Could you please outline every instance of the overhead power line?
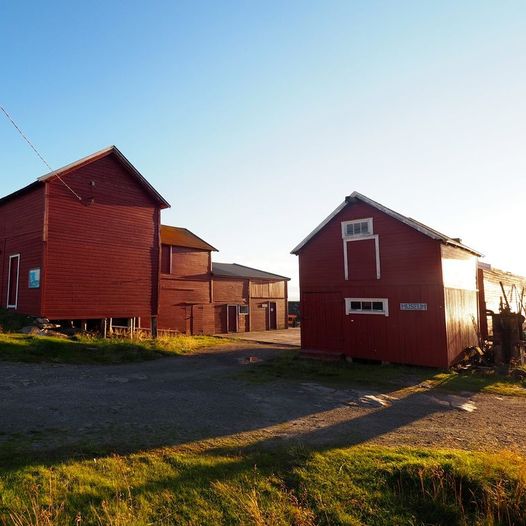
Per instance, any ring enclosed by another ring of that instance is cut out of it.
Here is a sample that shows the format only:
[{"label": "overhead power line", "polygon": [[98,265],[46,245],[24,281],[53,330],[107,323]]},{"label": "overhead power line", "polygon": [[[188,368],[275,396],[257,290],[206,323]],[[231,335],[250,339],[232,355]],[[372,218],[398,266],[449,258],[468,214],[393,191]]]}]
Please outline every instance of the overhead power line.
[{"label": "overhead power line", "polygon": [[[45,165],[51,173],[55,171],[40,153],[37,149],[31,142],[16,123],[8,112],[0,104],[0,109],[15,128],[21,136]],[[55,174],[59,180],[80,202],[82,199],[58,174]]]}]

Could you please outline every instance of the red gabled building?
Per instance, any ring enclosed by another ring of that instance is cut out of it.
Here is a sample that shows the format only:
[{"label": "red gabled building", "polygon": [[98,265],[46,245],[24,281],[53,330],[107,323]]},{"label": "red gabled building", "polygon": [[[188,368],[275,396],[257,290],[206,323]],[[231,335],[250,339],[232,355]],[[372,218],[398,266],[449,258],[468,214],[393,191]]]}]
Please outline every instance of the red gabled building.
[{"label": "red gabled building", "polygon": [[211,253],[217,250],[187,229],[161,225],[161,210],[170,206],[123,155],[116,147],[112,146],[44,176],[19,191],[0,199],[0,306],[25,314],[57,321],[79,321],[76,325],[96,327],[100,321],[104,327],[159,328],[186,334],[208,334],[286,328],[286,278],[244,266],[219,264],[213,270]]},{"label": "red gabled building", "polygon": [[161,225],[161,261],[159,329],[175,331],[185,334],[208,334],[282,329],[287,327],[287,282],[289,278],[241,265],[212,262],[212,252],[218,251],[214,247],[187,229]]},{"label": "red gabled building", "polygon": [[44,176],[19,191],[0,199],[0,297],[4,306],[29,315],[58,319],[155,318],[158,314],[160,211],[170,206],[114,145]]},{"label": "red gabled building", "polygon": [[462,243],[382,205],[355,191],[302,242],[291,252],[299,256],[300,294],[302,318],[302,349],[328,354],[397,363],[448,368],[465,348],[477,344],[478,310],[477,281],[477,260],[480,254]]}]

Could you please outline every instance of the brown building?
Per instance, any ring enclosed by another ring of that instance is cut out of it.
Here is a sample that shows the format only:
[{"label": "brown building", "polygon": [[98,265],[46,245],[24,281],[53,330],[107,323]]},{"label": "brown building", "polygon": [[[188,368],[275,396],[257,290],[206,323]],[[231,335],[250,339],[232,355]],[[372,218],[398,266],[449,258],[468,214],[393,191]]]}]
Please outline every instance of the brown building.
[{"label": "brown building", "polygon": [[185,228],[167,226],[163,225],[161,229],[161,258],[159,330],[172,330],[187,334],[206,334],[283,329],[287,327],[287,284],[288,278],[237,264],[212,263],[211,253],[218,250]]},{"label": "brown building", "polygon": [[287,296],[287,283],[289,278],[270,273],[238,264],[213,263],[212,268],[213,298],[215,304],[221,304],[227,311],[225,332],[240,332],[285,329],[288,325]]}]

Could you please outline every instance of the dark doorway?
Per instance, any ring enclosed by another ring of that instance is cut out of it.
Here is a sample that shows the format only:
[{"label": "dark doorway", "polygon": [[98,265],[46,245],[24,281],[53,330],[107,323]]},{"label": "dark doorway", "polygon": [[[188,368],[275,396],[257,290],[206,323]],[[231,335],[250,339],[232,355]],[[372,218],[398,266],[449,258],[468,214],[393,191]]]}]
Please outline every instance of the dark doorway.
[{"label": "dark doorway", "polygon": [[268,307],[268,329],[271,330],[276,330],[277,328],[277,309],[276,302],[269,302]]},{"label": "dark doorway", "polygon": [[227,305],[227,332],[238,332],[238,305]]}]

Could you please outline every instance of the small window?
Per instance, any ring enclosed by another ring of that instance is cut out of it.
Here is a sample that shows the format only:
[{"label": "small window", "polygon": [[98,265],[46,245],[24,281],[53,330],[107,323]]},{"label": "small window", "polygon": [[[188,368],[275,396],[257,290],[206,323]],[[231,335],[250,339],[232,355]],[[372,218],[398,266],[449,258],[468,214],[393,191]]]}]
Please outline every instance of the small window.
[{"label": "small window", "polygon": [[345,301],[346,314],[378,314],[388,316],[388,300],[384,298],[346,298]]},{"label": "small window", "polygon": [[372,218],[367,218],[350,221],[342,222],[342,238],[354,238],[371,236],[373,233],[373,229]]},{"label": "small window", "polygon": [[239,305],[239,314],[242,315],[248,315],[249,313],[249,309],[248,305]]}]

